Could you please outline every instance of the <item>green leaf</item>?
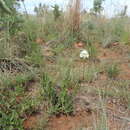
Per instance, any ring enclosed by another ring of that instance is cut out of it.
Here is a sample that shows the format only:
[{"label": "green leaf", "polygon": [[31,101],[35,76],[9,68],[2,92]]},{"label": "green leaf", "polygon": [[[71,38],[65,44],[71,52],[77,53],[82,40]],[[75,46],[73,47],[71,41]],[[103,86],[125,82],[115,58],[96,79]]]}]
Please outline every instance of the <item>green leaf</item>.
[{"label": "green leaf", "polygon": [[10,14],[11,14],[11,11],[6,4],[4,0],[0,0],[0,4],[1,6],[4,10],[5,11]]}]

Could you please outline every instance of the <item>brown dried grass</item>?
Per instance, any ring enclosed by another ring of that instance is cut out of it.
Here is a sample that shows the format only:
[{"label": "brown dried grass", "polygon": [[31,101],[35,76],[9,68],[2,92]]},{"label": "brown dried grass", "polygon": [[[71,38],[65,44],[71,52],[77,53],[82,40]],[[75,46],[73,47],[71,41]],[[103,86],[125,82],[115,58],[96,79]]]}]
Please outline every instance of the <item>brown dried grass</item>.
[{"label": "brown dried grass", "polygon": [[67,6],[66,20],[67,25],[69,29],[72,33],[79,32],[80,30],[81,16],[81,0],[70,0],[69,3],[68,8]]}]

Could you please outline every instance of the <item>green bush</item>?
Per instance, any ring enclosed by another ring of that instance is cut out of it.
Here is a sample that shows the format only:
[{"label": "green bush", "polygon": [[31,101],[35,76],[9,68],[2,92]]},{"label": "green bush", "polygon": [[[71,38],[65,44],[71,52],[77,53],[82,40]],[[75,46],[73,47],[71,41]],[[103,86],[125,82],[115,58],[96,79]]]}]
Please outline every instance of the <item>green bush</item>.
[{"label": "green bush", "polygon": [[26,58],[29,62],[35,65],[39,65],[38,66],[42,65],[43,61],[43,57],[42,53],[43,53],[40,47],[40,46],[35,43],[31,43],[32,45],[31,46],[31,50],[30,54],[27,55]]},{"label": "green bush", "polygon": [[68,86],[62,86],[61,89],[60,93],[58,95],[57,103],[54,105],[52,107],[50,111],[52,113],[57,115],[60,114],[71,114],[73,111],[73,103],[72,96],[68,94],[68,91],[66,87]]},{"label": "green bush", "polygon": [[15,0],[9,0],[11,1],[5,0],[0,0],[0,7],[1,5],[0,12],[1,12],[0,17],[1,24],[0,27],[3,27],[5,31],[6,29],[8,33],[12,35],[16,34],[20,29],[21,31],[23,21],[22,17],[23,16],[19,14],[16,10],[16,8],[20,7],[19,6],[18,2]]},{"label": "green bush", "polygon": [[[24,130],[23,125],[23,121],[26,119],[27,115],[31,115],[32,113],[37,111],[37,108],[39,105],[40,100],[34,99],[26,94],[26,87],[25,85],[27,81],[30,81],[31,77],[22,76],[10,77],[11,80],[8,79],[10,78],[8,77],[3,76],[3,79],[1,76],[0,87],[0,129],[5,130],[13,130],[15,129],[20,130]],[[4,82],[3,80],[4,78]]]},{"label": "green bush", "polygon": [[[35,112],[37,104],[38,103],[27,97],[25,98],[23,98],[19,103],[17,99],[18,95],[18,92],[20,92],[22,91],[23,94],[23,90],[20,88],[24,86],[16,86],[15,89],[15,91],[11,91],[9,88],[10,92],[6,90],[6,92],[2,92],[0,95],[0,100],[1,98],[0,104],[1,102],[0,111],[0,127],[1,129],[5,129],[5,130],[7,129],[12,130],[14,129],[23,130],[23,122],[25,117],[23,117],[27,114],[30,114],[34,112]],[[18,96],[23,96],[21,95],[20,95]]]},{"label": "green bush", "polygon": [[120,71],[118,65],[117,64],[113,64],[109,66],[108,65],[107,71],[108,77],[114,79],[118,76]]},{"label": "green bush", "polygon": [[56,20],[60,17],[61,13],[60,9],[59,11],[59,7],[56,3],[53,7],[52,5],[54,18]]},{"label": "green bush", "polygon": [[98,77],[99,68],[96,68],[98,67],[91,65],[93,66],[88,66],[85,70],[84,75],[85,75],[84,79],[85,77],[85,82],[86,80],[89,84],[90,83],[97,79],[98,78],[97,75]]},{"label": "green bush", "polygon": [[49,104],[50,104],[49,106],[49,110],[51,114],[56,114],[54,115],[63,114],[69,114],[73,112],[73,103],[72,96],[68,94],[68,92],[67,87],[69,87],[65,85],[68,85],[64,83],[60,86],[56,86],[56,88],[50,79],[47,74],[43,74],[42,79],[42,85],[44,92],[43,94],[46,100],[48,100]]}]

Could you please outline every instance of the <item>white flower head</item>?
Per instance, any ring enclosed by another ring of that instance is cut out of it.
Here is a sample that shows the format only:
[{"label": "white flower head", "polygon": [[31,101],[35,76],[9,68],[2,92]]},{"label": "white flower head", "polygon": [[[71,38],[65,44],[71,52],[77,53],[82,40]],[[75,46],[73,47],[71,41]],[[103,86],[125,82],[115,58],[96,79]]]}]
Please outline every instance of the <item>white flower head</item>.
[{"label": "white flower head", "polygon": [[84,50],[81,50],[80,54],[80,58],[87,59],[85,58],[89,58],[89,54],[87,50],[83,49]]}]

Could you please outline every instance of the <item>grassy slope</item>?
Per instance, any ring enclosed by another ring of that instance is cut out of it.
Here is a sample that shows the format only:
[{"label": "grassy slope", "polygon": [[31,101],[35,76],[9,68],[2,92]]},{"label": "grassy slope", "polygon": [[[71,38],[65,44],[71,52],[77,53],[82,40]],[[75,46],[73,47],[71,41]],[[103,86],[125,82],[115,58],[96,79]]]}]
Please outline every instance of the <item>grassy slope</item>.
[{"label": "grassy slope", "polygon": [[[96,130],[107,129],[111,126],[116,127],[118,130],[124,127],[124,123],[116,121],[110,123],[111,116],[107,116],[116,112],[115,116],[121,117],[125,117],[129,116],[129,106],[130,108],[129,99],[130,99],[129,88],[130,83],[129,79],[130,75],[129,66],[129,57],[130,47],[123,44],[129,44],[129,38],[128,38],[130,31],[128,30],[129,26],[129,18],[114,18],[110,20],[103,17],[97,19],[89,16],[85,17],[81,25],[81,32],[76,35],[70,35],[69,30],[63,30],[65,24],[63,24],[63,15],[59,20],[54,22],[51,13],[46,18],[46,22],[41,18],[31,17],[25,21],[23,30],[11,37],[7,36],[7,32],[2,32],[0,36],[4,39],[0,40],[1,57],[17,57],[22,58],[32,65],[32,68],[31,72],[24,72],[21,74],[15,74],[17,73],[9,74],[11,72],[1,73],[1,77],[0,88],[1,93],[0,97],[1,99],[0,112],[1,118],[0,120],[6,129],[10,129],[17,128],[22,129],[32,127],[37,127],[33,129],[43,129],[49,121],[48,112],[53,115],[61,113],[64,114],[69,113],[73,110],[75,122],[74,123],[78,125],[82,129],[89,119],[83,116],[91,111],[91,116],[96,113],[98,113],[98,119],[92,118],[94,123],[90,122],[90,126]],[[81,35],[80,40],[84,42],[86,50],[87,48],[91,56],[89,60],[83,61],[79,58],[80,49],[76,49],[73,44],[79,40],[79,35]],[[65,36],[65,38],[52,47],[45,45],[45,41],[39,44],[36,43],[36,39],[40,37],[47,41],[56,39],[60,36]],[[78,103],[77,96],[79,99],[82,95],[90,105],[89,107],[90,111],[86,107],[82,98],[78,105],[75,104]],[[57,118],[54,117],[47,128],[55,126]],[[6,53],[7,49],[3,50],[3,43],[5,43],[8,47],[10,54]],[[48,75],[50,79],[43,79],[44,74]],[[113,45],[117,40],[121,44]],[[96,102],[91,98],[95,96]],[[67,123],[72,127],[71,121]],[[56,99],[56,104],[54,103],[53,98]],[[80,119],[78,113],[82,113]],[[80,123],[85,119],[86,119],[82,125]],[[74,100],[73,104],[68,101]],[[66,120],[67,120],[72,117],[69,116]],[[73,93],[73,97],[69,96]],[[63,123],[66,121],[63,118]],[[123,118],[124,121],[128,120]],[[85,63],[85,69],[83,66]],[[88,111],[85,113],[82,111]],[[66,126],[63,125],[62,128]]]}]

